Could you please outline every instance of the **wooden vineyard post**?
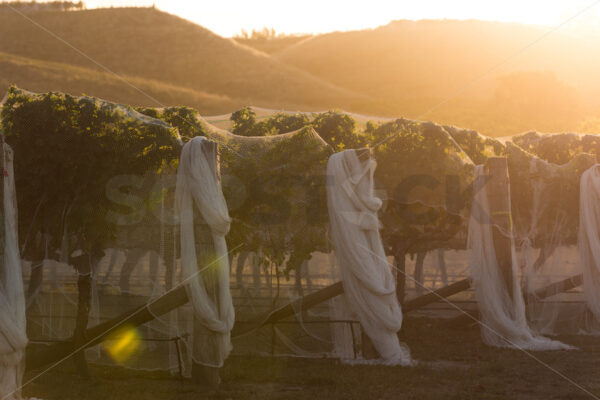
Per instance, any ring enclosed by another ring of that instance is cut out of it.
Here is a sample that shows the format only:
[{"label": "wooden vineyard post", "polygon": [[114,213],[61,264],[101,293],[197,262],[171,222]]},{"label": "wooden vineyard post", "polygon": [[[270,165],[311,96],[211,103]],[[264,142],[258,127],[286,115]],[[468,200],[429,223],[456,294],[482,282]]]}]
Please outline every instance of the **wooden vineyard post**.
[{"label": "wooden vineyard post", "polygon": [[[552,283],[544,287],[537,290],[532,295],[524,295],[524,301],[525,305],[538,301],[566,292],[582,285],[583,283],[583,274],[578,274],[557,282]],[[479,315],[478,311],[470,311],[466,314],[464,314],[449,320],[444,325],[448,327],[458,327],[470,323],[475,322]]]},{"label": "wooden vineyard post", "polygon": [[503,157],[490,157],[485,164],[485,174],[487,194],[489,205],[489,222],[491,226],[494,248],[500,274],[503,278],[507,292],[512,299],[513,293],[512,250],[512,220],[510,200],[510,189],[507,159]]},{"label": "wooden vineyard post", "polygon": [[407,244],[403,242],[396,244],[393,249],[394,257],[394,263],[396,278],[396,293],[398,301],[401,305],[404,301],[406,281],[406,252],[408,248]]},{"label": "wooden vineyard post", "polygon": [[417,253],[414,271],[413,275],[415,283],[414,285],[416,290],[416,296],[422,296],[424,289],[424,272],[423,270],[424,266],[424,262],[426,255],[426,251]]},{"label": "wooden vineyard post", "polygon": [[436,252],[437,259],[438,263],[438,267],[440,271],[441,279],[443,285],[448,285],[448,281],[446,265],[444,255],[444,250],[439,248]]},{"label": "wooden vineyard post", "polygon": [[424,307],[430,304],[438,302],[446,298],[469,289],[471,284],[470,279],[463,279],[426,294],[406,301],[402,306],[403,313],[407,313]]},{"label": "wooden vineyard post", "polygon": [[167,225],[163,232],[164,238],[164,243],[163,254],[165,266],[165,290],[170,291],[173,287],[175,276],[175,265],[177,240],[178,228],[177,226],[173,226]]},{"label": "wooden vineyard post", "polygon": [[362,355],[364,359],[376,359],[380,357],[380,356],[373,343],[369,336],[365,332],[361,325],[361,347]]}]

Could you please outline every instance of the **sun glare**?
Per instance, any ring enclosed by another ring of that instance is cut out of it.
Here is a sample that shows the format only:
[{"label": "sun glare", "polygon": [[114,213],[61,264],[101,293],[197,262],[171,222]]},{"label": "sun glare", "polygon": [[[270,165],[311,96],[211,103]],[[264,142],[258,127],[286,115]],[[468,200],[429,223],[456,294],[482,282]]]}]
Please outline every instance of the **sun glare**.
[{"label": "sun glare", "polygon": [[[459,0],[451,2],[436,0],[425,0],[417,2],[381,0],[363,1],[327,1],[307,0],[292,7],[275,0],[202,2],[182,0],[90,0],[85,3],[90,8],[112,6],[155,6],[160,9],[187,19],[206,27],[223,36],[232,36],[239,33],[242,28],[248,31],[265,27],[274,28],[277,32],[288,33],[321,33],[340,30],[351,30],[373,28],[400,19],[476,19],[553,26],[565,21],[594,4],[591,0],[557,1],[520,1],[514,0],[496,1]],[[578,18],[577,25],[595,25],[599,15],[593,6]]]}]

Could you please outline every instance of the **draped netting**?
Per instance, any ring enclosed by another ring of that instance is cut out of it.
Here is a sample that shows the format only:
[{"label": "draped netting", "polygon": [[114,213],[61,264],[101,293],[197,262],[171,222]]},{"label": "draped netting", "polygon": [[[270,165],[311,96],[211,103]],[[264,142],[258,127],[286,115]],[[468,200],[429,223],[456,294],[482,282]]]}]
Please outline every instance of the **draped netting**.
[{"label": "draped netting", "polygon": [[0,395],[1,399],[20,399],[20,388],[25,365],[24,361],[25,349],[28,341],[26,331],[25,300],[18,243],[17,209],[13,165],[13,154],[11,149],[2,139],[2,159],[3,177],[1,186],[2,194],[2,205],[0,219],[3,226],[0,232],[0,248],[3,254],[0,258]]},{"label": "draped netting", "polygon": [[597,321],[600,321],[600,165],[596,164],[585,171],[581,178],[579,240],[578,244],[579,250],[581,267],[583,271],[584,292],[587,306]]},{"label": "draped netting", "polygon": [[[27,301],[27,332],[32,347],[48,347],[72,337],[77,326],[80,287],[89,285],[89,317],[84,326],[90,327],[152,301],[172,288],[178,272],[176,244],[173,240],[175,223],[172,210],[176,177],[174,172],[181,148],[178,131],[166,122],[140,113],[131,107],[87,96],[77,97],[59,93],[36,94],[12,87],[2,104],[2,126],[6,140],[19,156],[15,157],[15,178],[19,203],[19,236]],[[102,344],[87,350],[86,357],[91,363],[116,364],[137,368],[182,370],[187,347],[184,327],[189,318],[174,319],[171,314],[140,327],[130,326],[109,336]],[[186,309],[181,316],[190,314]]]},{"label": "draped netting", "polygon": [[399,341],[397,333],[402,328],[402,312],[396,296],[395,283],[383,247],[379,233],[380,225],[377,214],[382,204],[381,200],[374,195],[374,184],[373,179],[376,163],[373,159],[360,161],[355,150],[348,150],[331,156],[328,163],[328,178],[327,193],[331,230],[330,235],[340,269],[344,290],[344,298],[351,313],[356,315],[365,331],[373,343],[381,358],[381,362],[387,365],[411,365],[412,361],[408,347]]},{"label": "draped netting", "polygon": [[[175,213],[176,172],[183,144],[199,136],[216,143],[223,196],[231,222],[226,238],[232,272],[230,289],[237,325],[246,326],[272,310],[337,282],[342,276],[328,240],[327,162],[332,152],[369,147],[378,166],[374,173],[375,195],[383,201],[378,212],[382,247],[396,277],[396,288],[405,303],[427,292],[470,277],[467,232],[473,200],[472,189],[475,167],[494,155],[507,158],[512,189],[511,201],[518,268],[532,326],[554,334],[561,320],[553,315],[574,295],[581,309],[583,292],[577,289],[549,298],[538,297],[540,289],[578,272],[579,178],[596,160],[580,152],[597,153],[592,134],[586,149],[580,136],[569,140],[568,163],[546,151],[553,146],[539,146],[546,136],[535,134],[530,145],[516,137],[511,142],[487,138],[472,130],[406,119],[375,118],[336,111],[321,113],[278,112],[255,108],[256,122],[246,112],[203,118],[187,107],[134,108],[88,97],[75,97],[58,93],[35,94],[11,88],[1,118],[8,142],[22,157],[16,159],[18,196],[27,206],[19,210],[25,275],[28,292],[30,342],[47,346],[72,336],[77,315],[79,282],[91,277],[90,326],[115,317],[123,312],[152,302],[187,280],[195,263],[183,263],[180,242],[186,236],[186,254],[194,243],[197,265],[218,265],[215,240],[200,206],[191,204],[198,221],[183,228]],[[356,314],[332,312],[326,303],[307,310],[299,303],[293,303],[294,315],[231,339],[233,353],[241,355],[360,358],[362,323]],[[220,366],[220,350],[205,360],[192,340],[205,325],[190,303],[141,326],[127,328],[87,352],[87,361],[145,369],[164,369],[187,376],[190,361]],[[110,232],[111,237],[84,269],[72,267],[79,254],[89,252],[80,242],[83,216],[117,217],[99,233]],[[39,166],[51,163],[82,174],[110,168],[115,180],[93,175],[75,190],[62,178],[34,179]],[[441,301],[429,308],[410,311],[414,315],[445,318],[458,316],[454,307]],[[471,289],[454,296],[451,301],[467,311],[478,308],[477,299]],[[88,203],[86,208],[66,195],[94,192],[98,203]],[[85,151],[66,151],[57,145],[69,138],[71,143],[88,146]],[[217,282],[221,276],[207,269],[202,282]],[[98,168],[99,159],[112,160]],[[42,158],[30,156],[32,147]],[[340,296],[331,303],[346,300]]]},{"label": "draped netting", "polygon": [[[511,253],[512,281],[508,283],[508,291],[504,283],[504,279],[501,274],[494,248],[491,226],[492,222],[485,181],[484,166],[477,166],[473,190],[474,195],[472,211],[469,224],[468,246],[471,275],[480,313],[482,337],[485,343],[492,346],[516,348],[530,350],[569,350],[571,346],[534,334],[528,326],[523,298],[517,277],[518,273],[516,255],[513,242],[511,245]],[[502,234],[509,236],[512,243],[512,235],[509,231]]]},{"label": "draped netting", "polygon": [[583,173],[594,164],[598,141],[596,135],[558,134],[546,135],[533,132],[513,137],[503,142],[483,136],[475,132],[457,128],[450,130],[458,143],[474,159],[482,164],[490,155],[507,157],[511,188],[511,202],[518,271],[527,305],[527,318],[532,329],[543,334],[579,333],[596,331],[598,325],[587,310],[579,282],[581,271],[578,240],[580,214],[580,179]]},{"label": "draped netting", "polygon": [[[217,143],[223,190],[231,219],[231,230],[227,236],[232,263],[242,274],[248,266],[255,270],[256,285],[233,283],[231,293],[242,323],[298,297],[334,283],[330,270],[326,229],[325,168],[331,149],[310,126],[275,137],[243,137],[212,127],[194,112],[187,114],[188,109],[136,109],[95,98],[71,96],[59,93],[36,94],[12,88],[3,109],[3,125],[11,140],[19,143],[39,139],[49,146],[44,160],[62,167],[70,159],[48,138],[53,137],[60,144],[65,136],[72,136],[72,143],[97,143],[114,153],[107,154],[113,165],[123,169],[107,181],[94,180],[94,186],[103,189],[97,201],[106,200],[107,208],[101,208],[97,215],[104,218],[106,210],[112,217],[108,232],[114,233],[88,273],[72,268],[71,259],[82,252],[71,230],[80,224],[72,218],[76,209],[66,200],[57,213],[46,213],[47,205],[54,206],[55,198],[23,209],[22,231],[31,233],[24,247],[36,250],[35,257],[26,256],[24,273],[29,291],[29,328],[34,345],[52,347],[56,341],[68,340],[73,334],[78,308],[78,282],[84,277],[90,277],[91,295],[88,328],[143,305],[151,303],[184,282],[189,273],[180,260],[180,224],[174,212],[177,177],[175,173],[181,151],[180,136],[185,143],[200,135]],[[89,363],[116,364],[138,369],[162,369],[187,376],[191,371],[190,360],[207,365],[220,365],[223,357],[197,348],[193,339],[202,327],[190,303],[140,326],[129,326],[109,336],[103,343],[88,350],[85,355]],[[308,354],[321,357],[330,352],[332,346],[325,306],[303,314],[300,309],[290,320],[234,340],[233,346],[239,354]],[[195,204],[197,220],[193,225],[198,265],[215,265],[215,238],[200,225],[209,222]],[[21,171],[22,190],[18,193],[30,203],[45,198],[39,180],[29,179]],[[77,160],[76,171],[86,171],[97,159]],[[156,135],[153,142],[132,150],[130,146],[152,134]],[[129,165],[147,160],[146,170],[133,171]],[[158,167],[149,160],[158,152],[166,162]],[[115,147],[107,141],[114,136],[130,140]],[[39,224],[49,214],[49,232],[42,231]],[[56,187],[65,193],[66,180],[57,179]],[[356,326],[357,321],[345,320],[335,323]],[[213,280],[211,268],[202,279]],[[214,251],[207,256],[206,247]]]},{"label": "draped netting", "polygon": [[[529,301],[528,314],[532,327],[544,334],[597,334],[600,330],[600,322],[591,311],[593,307],[588,299],[595,294],[593,278],[584,271],[595,262],[589,247],[592,242],[583,235],[595,222],[591,205],[595,200],[592,177],[600,142],[597,135],[567,133],[563,134],[542,134],[535,131],[512,137],[512,141],[533,154],[529,162],[530,170],[535,171],[531,186],[531,195],[535,200],[529,214],[530,228],[535,233],[521,250],[522,264],[525,270],[524,285],[527,291],[526,297]],[[540,298],[539,294],[552,285],[555,294],[547,298]]]},{"label": "draped netting", "polygon": [[[228,213],[227,206],[221,190],[218,173],[216,144],[197,136],[184,145],[179,164],[176,200],[178,205],[181,228],[181,261],[184,283],[186,284],[195,319],[192,359],[196,362],[205,366],[221,367],[232,349],[230,333],[234,323],[234,311],[229,284],[229,265],[227,247],[225,236],[229,230],[231,220]],[[194,204],[208,225],[214,242],[214,261],[206,265],[199,264],[196,253],[206,249],[196,249],[194,238]]]},{"label": "draped netting", "polygon": [[[328,256],[329,250],[324,222],[327,218],[325,197],[326,165],[331,149],[311,126],[290,132],[271,136],[240,136],[214,126],[196,115],[194,121],[201,129],[202,135],[219,144],[219,153],[224,192],[232,219],[231,231],[227,238],[229,246],[237,257],[234,264],[236,279],[232,289],[236,304],[236,316],[241,325],[246,320],[336,282]],[[320,357],[332,355],[334,343],[329,325],[330,316],[326,304],[308,311],[298,308],[291,319],[258,330],[233,340],[234,350],[237,354],[288,355],[299,357]],[[344,329],[356,329],[357,322],[348,316],[337,315],[332,323]],[[252,282],[247,281],[243,271],[252,268]],[[350,345],[351,357],[355,357],[356,346]]]}]

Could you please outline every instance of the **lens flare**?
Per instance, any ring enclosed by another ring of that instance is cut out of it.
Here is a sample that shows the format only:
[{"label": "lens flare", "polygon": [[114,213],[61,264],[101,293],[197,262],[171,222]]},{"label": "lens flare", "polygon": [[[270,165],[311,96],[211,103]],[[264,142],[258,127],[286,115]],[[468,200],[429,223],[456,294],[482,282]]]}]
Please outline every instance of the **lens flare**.
[{"label": "lens flare", "polygon": [[135,327],[126,327],[115,332],[105,341],[103,346],[106,351],[115,362],[122,363],[132,357],[132,356],[139,347],[141,343],[140,335]]}]

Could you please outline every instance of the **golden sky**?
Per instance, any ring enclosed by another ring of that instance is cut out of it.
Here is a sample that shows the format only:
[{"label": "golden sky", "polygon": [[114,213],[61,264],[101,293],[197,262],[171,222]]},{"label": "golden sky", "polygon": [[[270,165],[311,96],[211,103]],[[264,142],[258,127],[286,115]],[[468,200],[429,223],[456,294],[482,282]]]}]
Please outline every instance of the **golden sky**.
[{"label": "golden sky", "polygon": [[568,24],[572,27],[596,27],[600,16],[600,1],[588,0],[508,0],[498,1],[476,0],[340,0],[304,0],[300,1],[280,0],[90,0],[84,1],[89,8],[115,6],[150,6],[155,4],[157,8],[193,21],[223,36],[232,36],[244,29],[248,31],[269,27],[284,33],[320,33],[338,30],[364,29],[386,24],[392,20],[401,19],[478,19],[516,22],[532,24],[554,26],[577,14],[587,7],[593,6]]}]

